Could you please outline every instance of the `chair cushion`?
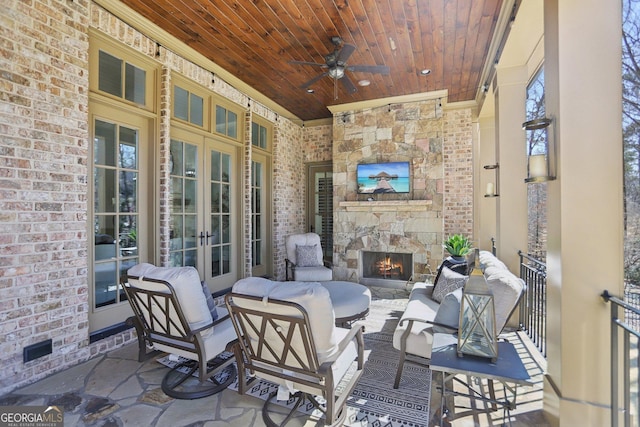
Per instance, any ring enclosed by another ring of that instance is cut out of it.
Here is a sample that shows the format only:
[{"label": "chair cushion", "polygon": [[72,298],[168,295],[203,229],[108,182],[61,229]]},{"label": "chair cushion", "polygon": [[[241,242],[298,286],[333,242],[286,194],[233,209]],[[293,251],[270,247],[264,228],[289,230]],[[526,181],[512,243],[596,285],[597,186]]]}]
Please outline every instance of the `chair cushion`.
[{"label": "chair cushion", "polygon": [[453,271],[447,267],[443,267],[440,275],[435,285],[433,292],[432,297],[436,302],[441,303],[444,297],[455,290],[463,287],[469,277]]},{"label": "chair cushion", "polygon": [[[431,298],[433,287],[427,284],[416,283],[413,288],[406,308],[397,327],[394,332],[393,339],[393,347],[401,351],[401,337],[407,329],[409,322],[404,319],[423,319],[430,322],[434,320],[440,305]],[[433,335],[432,324],[418,321],[414,321],[409,334],[406,340],[406,352],[420,357],[429,358],[431,354]]]},{"label": "chair cushion", "polygon": [[[128,270],[129,275],[152,279],[162,280],[171,284],[175,291],[176,296],[184,313],[186,320],[192,329],[197,329],[210,324],[213,320],[205,298],[204,297],[200,278],[197,271],[194,267],[168,267],[170,268],[159,267],[146,263],[141,263]],[[166,286],[152,282],[138,280],[132,281],[132,285],[145,289],[154,290],[163,292],[167,290]]]},{"label": "chair cushion", "polygon": [[[458,329],[460,313],[460,306],[463,292],[463,288],[458,288],[444,297],[439,307],[435,316],[434,322],[450,326],[455,329]],[[437,333],[441,332],[446,333],[451,333],[455,332],[447,328],[434,325],[433,330]]]},{"label": "chair cushion", "polygon": [[[334,356],[338,349],[335,331],[335,318],[329,293],[327,289],[317,282],[277,282],[262,278],[251,277],[240,280],[233,285],[232,292],[240,294],[260,297],[264,298],[261,304],[268,304],[269,298],[297,303],[306,310],[317,351],[319,364],[329,360]],[[253,307],[263,311],[265,307],[257,306]]]},{"label": "chair cushion", "polygon": [[311,282],[328,281],[332,280],[333,276],[332,270],[324,266],[315,266],[311,267],[296,267],[294,271],[294,281]]},{"label": "chair cushion", "polygon": [[200,282],[202,286],[202,290],[204,294],[206,303],[209,310],[214,321],[219,317],[215,303],[212,294],[205,281]]},{"label": "chair cushion", "polygon": [[317,257],[317,245],[296,245],[296,267],[307,267],[318,266],[322,265],[319,261]]}]

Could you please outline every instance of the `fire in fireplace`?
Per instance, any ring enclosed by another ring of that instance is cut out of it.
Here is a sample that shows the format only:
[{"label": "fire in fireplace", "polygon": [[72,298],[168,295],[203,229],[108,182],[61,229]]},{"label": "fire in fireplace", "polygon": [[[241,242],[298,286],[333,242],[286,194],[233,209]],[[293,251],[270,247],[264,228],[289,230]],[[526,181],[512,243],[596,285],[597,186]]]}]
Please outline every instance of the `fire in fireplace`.
[{"label": "fire in fireplace", "polygon": [[397,253],[379,252],[363,251],[362,256],[362,278],[368,279],[406,281],[411,278],[413,265],[412,254],[408,253]]}]

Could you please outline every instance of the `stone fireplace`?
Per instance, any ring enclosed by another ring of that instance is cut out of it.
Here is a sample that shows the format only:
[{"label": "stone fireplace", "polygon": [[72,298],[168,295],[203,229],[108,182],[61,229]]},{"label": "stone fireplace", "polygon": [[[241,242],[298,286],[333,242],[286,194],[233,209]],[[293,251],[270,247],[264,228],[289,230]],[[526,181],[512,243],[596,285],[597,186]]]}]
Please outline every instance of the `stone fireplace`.
[{"label": "stone fireplace", "polygon": [[[334,279],[365,283],[373,280],[386,286],[405,286],[406,280],[364,277],[367,272],[363,264],[362,251],[385,253],[411,254],[410,278],[414,281],[424,280],[437,269],[443,258],[442,244],[445,236],[455,233],[473,234],[473,216],[472,117],[470,108],[444,109],[440,98],[421,101],[392,104],[360,110],[334,112],[333,128],[334,240],[333,263]],[[364,163],[410,162],[410,193],[358,194],[357,179],[357,166]]]}]

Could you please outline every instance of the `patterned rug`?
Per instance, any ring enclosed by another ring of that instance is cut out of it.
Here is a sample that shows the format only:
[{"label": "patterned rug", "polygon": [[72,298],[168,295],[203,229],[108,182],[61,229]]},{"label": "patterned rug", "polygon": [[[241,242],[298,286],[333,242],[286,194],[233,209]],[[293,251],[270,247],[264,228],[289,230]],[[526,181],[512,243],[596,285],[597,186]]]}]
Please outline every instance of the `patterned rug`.
[{"label": "patterned rug", "polygon": [[[412,364],[405,364],[401,385],[399,389],[392,389],[400,353],[392,347],[392,332],[396,322],[404,307],[401,302],[390,300],[378,300],[372,302],[370,315],[365,322],[366,328],[364,336],[366,361],[363,374],[347,403],[347,414],[344,426],[365,427],[428,427],[431,383],[431,372],[428,368]],[[277,390],[277,386],[265,380],[256,380],[250,386],[247,394],[265,400],[272,392]],[[303,403],[298,410],[306,414],[317,416],[312,405]],[[167,356],[157,361],[168,366],[172,365]],[[237,381],[230,385],[228,389],[237,390],[238,385]],[[277,401],[284,406],[292,405],[292,401]]]}]

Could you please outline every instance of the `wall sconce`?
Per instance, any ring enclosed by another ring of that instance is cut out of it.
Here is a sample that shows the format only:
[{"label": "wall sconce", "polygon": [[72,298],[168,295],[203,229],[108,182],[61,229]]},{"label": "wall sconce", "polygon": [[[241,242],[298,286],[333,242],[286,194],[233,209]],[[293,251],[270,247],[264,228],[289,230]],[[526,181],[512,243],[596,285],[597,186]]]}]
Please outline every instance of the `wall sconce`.
[{"label": "wall sconce", "polygon": [[527,149],[527,178],[525,178],[525,183],[533,183],[549,181],[556,179],[555,150],[555,145],[553,120],[549,118],[540,118],[529,121],[523,123],[523,129],[526,133]]}]

